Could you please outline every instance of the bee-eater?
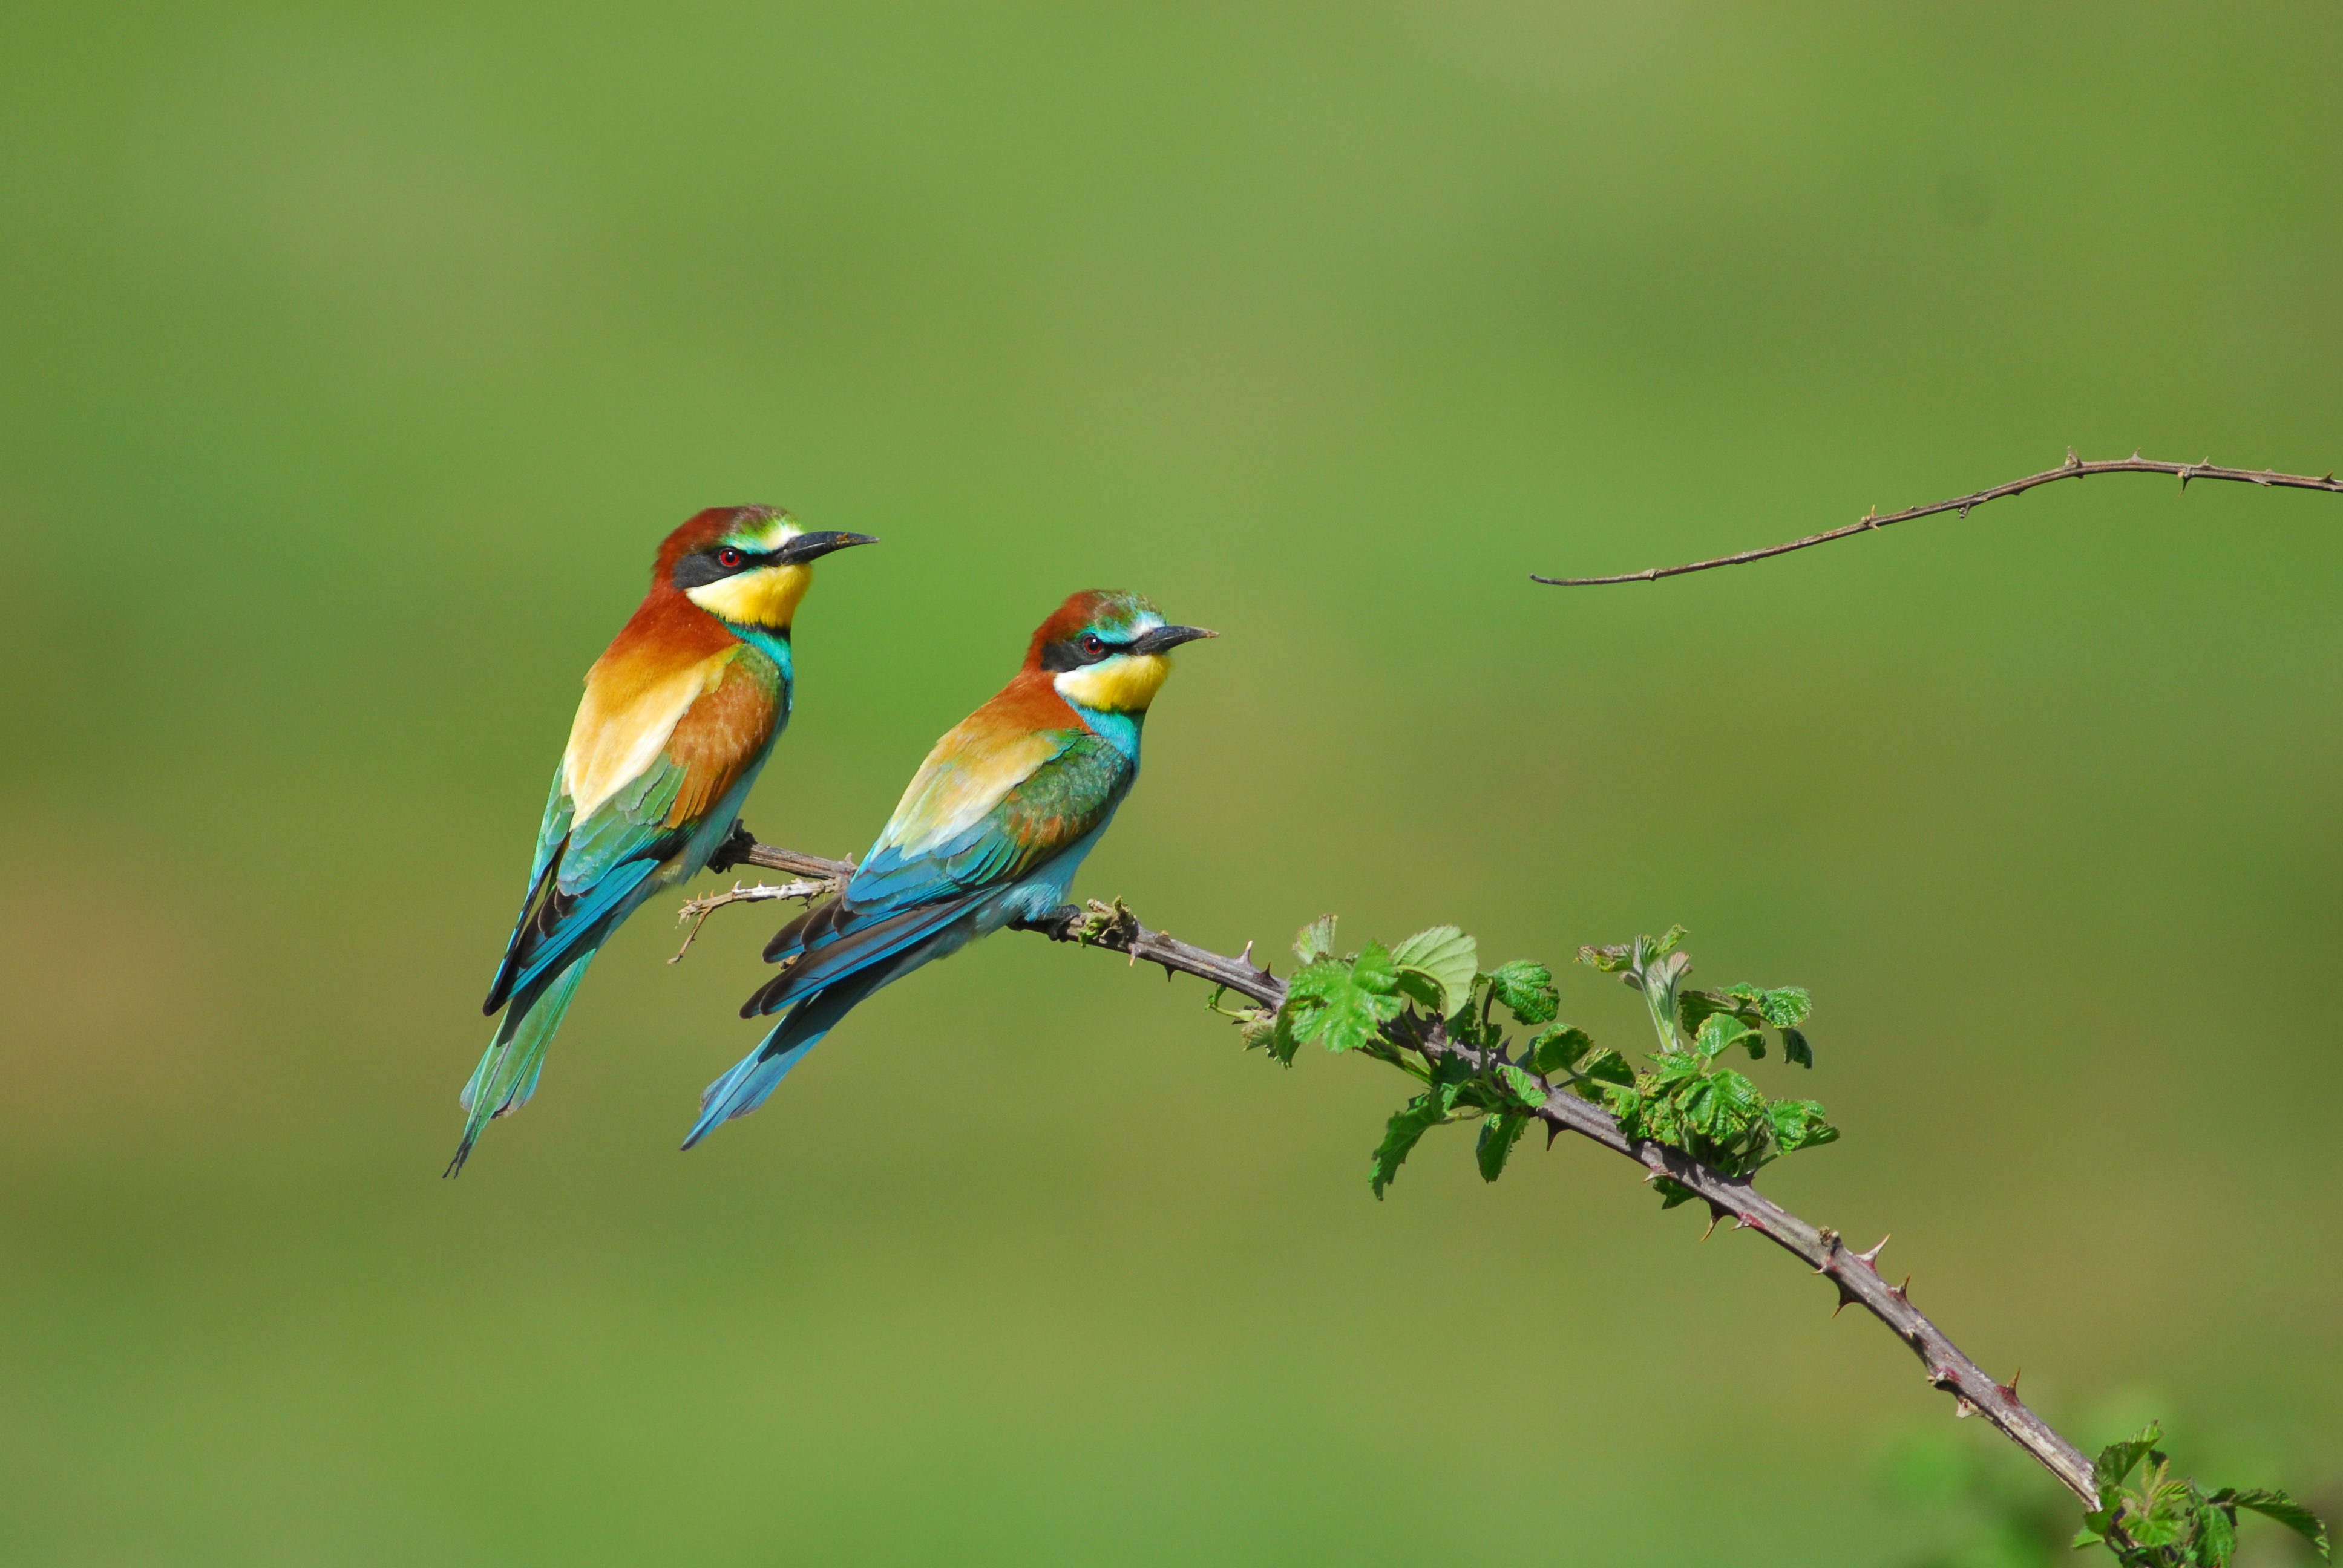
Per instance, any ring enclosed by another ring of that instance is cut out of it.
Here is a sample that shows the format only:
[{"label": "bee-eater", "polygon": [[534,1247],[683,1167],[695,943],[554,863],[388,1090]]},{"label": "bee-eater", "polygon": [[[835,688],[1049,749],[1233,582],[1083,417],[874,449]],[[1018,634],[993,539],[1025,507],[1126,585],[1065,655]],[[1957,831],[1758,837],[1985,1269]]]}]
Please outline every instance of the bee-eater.
[{"label": "bee-eater", "polygon": [[1151,600],[1130,592],[1075,593],[1034,632],[1022,668],[1004,689],[938,741],[841,896],[810,910],[775,935],[763,956],[788,967],[743,1004],[744,1018],[790,1010],[754,1050],[703,1093],[700,1115],[682,1147],[689,1149],[723,1121],[751,1112],[848,1011],[880,988],[1016,920],[1041,919],[1061,904],[1077,869],[1105,829],[1139,771],[1141,728],[1149,705],[1171,671],[1170,649],[1216,632],[1166,622]]},{"label": "bee-eater", "polygon": [[525,900],[483,1010],[507,1010],[460,1098],[468,1118],[447,1176],[458,1173],[487,1121],[522,1107],[534,1092],[548,1045],[598,949],[644,900],[700,870],[724,839],[793,708],[792,622],[820,556],[876,540],[857,533],[805,531],[781,509],[752,506],[705,509],[672,532],[659,549],[648,596],[586,676],[586,689],[542,818]]}]

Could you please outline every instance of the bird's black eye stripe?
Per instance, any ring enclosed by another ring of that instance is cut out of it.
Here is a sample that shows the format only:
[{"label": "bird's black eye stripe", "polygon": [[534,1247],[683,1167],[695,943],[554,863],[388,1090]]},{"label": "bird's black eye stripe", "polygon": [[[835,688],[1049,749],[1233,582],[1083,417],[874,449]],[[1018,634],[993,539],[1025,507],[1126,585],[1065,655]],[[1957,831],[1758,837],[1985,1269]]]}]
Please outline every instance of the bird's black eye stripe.
[{"label": "bird's black eye stripe", "polygon": [[[1042,668],[1051,672],[1063,672],[1101,661],[1128,650],[1129,642],[1107,642],[1091,633],[1081,637],[1062,639],[1045,645],[1041,659]],[[1096,652],[1084,645],[1097,644]]]},{"label": "bird's black eye stripe", "polygon": [[[775,563],[780,556],[779,551],[753,552],[729,546],[720,546],[686,555],[679,560],[672,571],[671,582],[678,589],[689,589]],[[731,565],[721,558],[731,556]]]}]

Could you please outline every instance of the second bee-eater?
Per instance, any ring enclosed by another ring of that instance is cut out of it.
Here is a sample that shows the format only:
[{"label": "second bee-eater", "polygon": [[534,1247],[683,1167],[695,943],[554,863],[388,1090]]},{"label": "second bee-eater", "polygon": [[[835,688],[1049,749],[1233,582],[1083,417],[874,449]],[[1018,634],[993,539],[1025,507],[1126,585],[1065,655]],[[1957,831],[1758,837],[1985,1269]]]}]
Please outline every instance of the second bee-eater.
[{"label": "second bee-eater", "polygon": [[742,1007],[744,1018],[789,1011],[756,1049],[706,1091],[687,1150],[724,1121],[751,1112],[845,1014],[878,989],[1017,920],[1040,920],[1063,902],[1074,872],[1107,827],[1139,771],[1142,720],[1170,670],[1172,648],[1215,632],[1167,623],[1148,598],[1127,592],[1088,591],[1071,596],[1033,634],[1023,666],[1005,688],[937,742],[842,895],[790,922],[766,946],[765,958],[788,966]]},{"label": "second bee-eater", "polygon": [[856,533],[803,531],[784,510],[757,506],[705,509],[672,532],[659,549],[647,598],[586,676],[586,691],[553,780],[534,853],[526,898],[483,1010],[505,1014],[460,1097],[467,1121],[447,1175],[458,1173],[487,1121],[520,1108],[533,1094],[552,1038],[598,949],[644,900],[699,871],[731,831],[741,805],[791,713],[794,678],[792,623],[819,556],[876,540]]}]

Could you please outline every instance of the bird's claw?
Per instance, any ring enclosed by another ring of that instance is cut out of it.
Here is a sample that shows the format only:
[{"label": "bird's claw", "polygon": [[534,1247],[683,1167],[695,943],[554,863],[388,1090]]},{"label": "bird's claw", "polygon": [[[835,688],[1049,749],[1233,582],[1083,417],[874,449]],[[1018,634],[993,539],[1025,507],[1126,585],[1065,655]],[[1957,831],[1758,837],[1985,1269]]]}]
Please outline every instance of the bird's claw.
[{"label": "bird's claw", "polygon": [[757,846],[758,840],[743,820],[736,819],[730,833],[716,848],[708,859],[706,869],[719,874],[745,861]]}]

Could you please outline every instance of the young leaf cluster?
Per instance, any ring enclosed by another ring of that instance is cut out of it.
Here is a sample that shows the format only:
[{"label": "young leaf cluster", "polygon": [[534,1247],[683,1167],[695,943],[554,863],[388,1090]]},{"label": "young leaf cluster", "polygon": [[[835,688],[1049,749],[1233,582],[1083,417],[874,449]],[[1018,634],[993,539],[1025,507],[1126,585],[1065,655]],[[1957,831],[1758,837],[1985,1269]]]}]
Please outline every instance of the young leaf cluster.
[{"label": "young leaf cluster", "polygon": [[[1720,1063],[1736,1047],[1755,1061],[1767,1056],[1766,1030],[1779,1036],[1785,1060],[1811,1069],[1812,1048],[1801,1028],[1812,1008],[1810,994],[1801,988],[1766,989],[1744,982],[1715,991],[1689,990],[1683,982],[1692,964],[1682,948],[1683,927],[1673,927],[1660,938],[1640,936],[1632,943],[1581,949],[1580,961],[1620,977],[1644,996],[1661,1049],[1646,1057],[1650,1068],[1628,1071],[1611,1051],[1588,1065],[1603,1101],[1629,1137],[1653,1140],[1678,1149],[1728,1175],[1745,1180],[1781,1155],[1833,1141],[1838,1135],[1818,1101],[1768,1099],[1745,1074]],[[1691,1191],[1661,1177],[1653,1182],[1668,1208],[1692,1199]]]},{"label": "young leaf cluster", "polygon": [[[1680,949],[1683,929],[1619,947],[1582,950],[1582,960],[1624,978],[1644,994],[1663,1046],[1640,1070],[1614,1050],[1599,1050],[1585,1030],[1558,1020],[1560,997],[1550,969],[1527,960],[1481,970],[1476,940],[1452,926],[1433,926],[1391,948],[1373,942],[1358,952],[1337,953],[1333,917],[1303,928],[1294,946],[1301,965],[1279,1010],[1247,1009],[1233,1014],[1248,1044],[1289,1065],[1302,1043],[1373,1056],[1405,1070],[1423,1086],[1389,1121],[1371,1161],[1370,1187],[1380,1198],[1424,1133],[1448,1121],[1479,1120],[1474,1160],[1485,1181],[1496,1181],[1538,1109],[1557,1091],[1604,1104],[1631,1136],[1658,1140],[1732,1175],[1746,1177],[1780,1154],[1833,1141],[1837,1135],[1814,1101],[1767,1099],[1746,1076],[1717,1062],[1733,1047],[1764,1059],[1768,1029],[1780,1038],[1785,1060],[1811,1068],[1812,1049],[1800,1029],[1812,1007],[1805,990],[1739,985],[1711,993],[1683,989],[1691,960]],[[1687,1189],[1662,1182],[1667,1207],[1690,1198]],[[1517,1045],[1508,1028],[1531,1030]]]},{"label": "young leaf cluster", "polygon": [[[2157,1449],[2163,1434],[2154,1422],[2132,1437],[2105,1448],[2093,1468],[2101,1506],[2087,1514],[2074,1546],[2105,1545],[2128,1568],[2227,1568],[2236,1551],[2237,1514],[2240,1508],[2261,1513],[2304,1535],[2322,1557],[2331,1561],[2328,1532],[2318,1517],[2280,1491],[2226,1488],[2207,1493],[2192,1479],[2173,1476],[2167,1456]],[[2137,1486],[2127,1485],[2135,1470],[2142,1471]]]}]

